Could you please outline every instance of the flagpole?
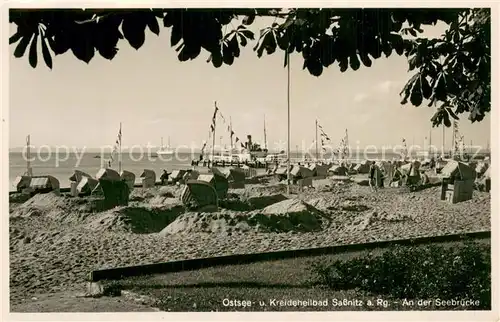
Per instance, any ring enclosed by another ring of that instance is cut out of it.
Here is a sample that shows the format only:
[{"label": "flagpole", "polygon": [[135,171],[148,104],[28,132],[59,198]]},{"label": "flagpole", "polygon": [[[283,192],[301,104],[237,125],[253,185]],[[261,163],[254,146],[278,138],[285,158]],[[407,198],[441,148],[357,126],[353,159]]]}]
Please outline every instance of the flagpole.
[{"label": "flagpole", "polygon": [[288,47],[287,49],[286,55],[287,61],[287,194],[290,195],[290,135],[291,137],[290,128],[290,53]]},{"label": "flagpole", "polygon": [[267,150],[267,140],[266,127],[265,114],[264,116],[264,149]]},{"label": "flagpole", "polygon": [[[213,125],[213,137],[212,154],[212,158],[211,163],[212,161],[212,167],[213,165],[214,158],[215,154],[216,134],[216,123],[214,120]],[[214,101],[214,105],[217,112],[217,105],[216,101]]]},{"label": "flagpole", "polygon": [[316,162],[317,162],[319,158],[318,149],[318,122],[316,118],[315,123],[315,139],[316,155]]},{"label": "flagpole", "polygon": [[233,148],[233,137],[232,122],[232,118],[230,115],[230,141],[231,153],[229,154],[232,154]]},{"label": "flagpole", "polygon": [[32,176],[31,161],[30,141],[30,135],[28,135],[27,138],[27,175],[31,177]]},{"label": "flagpole", "polygon": [[[208,158],[209,156],[208,149],[205,150],[204,148],[204,157],[207,157],[208,160],[210,158]],[[208,146],[211,136],[211,132],[209,129],[209,133],[207,141],[207,147],[211,147],[209,146]]]},{"label": "flagpole", "polygon": [[120,132],[119,145],[119,171],[117,172],[121,173],[122,167],[122,124],[120,121],[120,127],[119,134]]},{"label": "flagpole", "polygon": [[432,124],[431,127],[429,131],[429,147],[431,150],[432,142]]}]

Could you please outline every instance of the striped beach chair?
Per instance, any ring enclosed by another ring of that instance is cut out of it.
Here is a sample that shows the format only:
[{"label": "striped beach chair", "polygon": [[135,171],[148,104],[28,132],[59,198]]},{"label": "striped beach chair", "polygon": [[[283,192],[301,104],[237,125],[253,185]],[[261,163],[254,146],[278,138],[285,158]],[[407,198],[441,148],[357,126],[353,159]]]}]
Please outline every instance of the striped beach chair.
[{"label": "striped beach chair", "polygon": [[135,174],[129,171],[123,170],[122,170],[120,174],[120,176],[121,180],[125,182],[129,188],[130,192],[131,191],[134,189],[135,181]]},{"label": "striped beach chair", "polygon": [[20,176],[16,177],[13,184],[16,189],[16,191],[20,193],[26,189],[29,188],[32,177],[30,176]]},{"label": "striped beach chair", "polygon": [[210,206],[218,207],[218,197],[217,192],[212,184],[208,182],[197,180],[188,180],[185,187],[184,187],[180,198],[183,204],[189,209],[198,209],[203,207]]},{"label": "striped beach chair", "polygon": [[78,183],[76,187],[77,194],[80,195],[90,195],[95,188],[98,184],[97,180],[90,177],[83,177]]},{"label": "striped beach chair", "polygon": [[171,184],[175,184],[178,182],[180,183],[183,179],[184,176],[186,172],[186,170],[173,170],[168,179],[168,183]]},{"label": "striped beach chair", "polygon": [[246,178],[252,178],[256,176],[257,176],[257,170],[254,168],[245,165],[240,169],[242,169],[244,173]]},{"label": "striped beach chair", "polygon": [[97,180],[104,179],[114,181],[119,181],[121,180],[120,175],[118,172],[112,169],[108,168],[102,168],[97,172],[96,177]]},{"label": "striped beach chair", "polygon": [[59,193],[60,189],[60,184],[58,179],[52,176],[49,175],[45,176],[32,176],[29,188],[32,192],[33,193],[41,193],[54,192]]},{"label": "striped beach chair", "polygon": [[229,183],[226,177],[224,176],[219,172],[215,171],[215,173],[209,174],[205,174],[198,176],[198,177],[197,181],[201,181],[206,182],[212,185],[216,191],[219,199],[223,199],[226,198],[229,187]]}]

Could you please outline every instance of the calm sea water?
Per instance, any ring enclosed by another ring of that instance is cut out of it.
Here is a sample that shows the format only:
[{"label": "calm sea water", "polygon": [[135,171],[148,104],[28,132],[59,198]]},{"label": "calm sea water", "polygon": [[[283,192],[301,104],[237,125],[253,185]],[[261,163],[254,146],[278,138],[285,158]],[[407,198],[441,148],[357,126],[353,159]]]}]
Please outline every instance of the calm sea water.
[{"label": "calm sea water", "polygon": [[[32,155],[33,160],[31,163],[34,175],[51,175],[57,178],[60,182],[61,187],[69,187],[69,178],[75,169],[83,171],[94,176],[105,163],[108,156],[104,156],[103,159],[94,157],[100,153],[93,153],[89,152],[83,154],[80,159],[73,153],[68,155],[62,154],[58,159],[54,155],[44,154],[38,154]],[[139,184],[140,176],[144,169],[150,169],[155,171],[158,177],[163,169],[169,171],[181,169],[186,169],[191,167],[191,160],[199,158],[199,154],[183,153],[179,153],[176,158],[170,157],[154,158],[131,153],[122,153],[122,169],[132,172],[136,175],[136,179]],[[26,170],[27,162],[22,152],[11,152],[9,155],[9,173],[10,191],[14,190],[13,182],[17,176],[24,174]],[[390,159],[399,157],[399,155],[387,152],[383,157],[380,153],[368,153],[367,157],[371,159]],[[365,159],[364,155],[360,154],[351,156],[351,160],[355,162]],[[302,157],[301,153],[291,153],[291,158],[293,159]],[[116,161],[112,164],[111,168],[118,169],[118,162]]]},{"label": "calm sea water", "polygon": [[[94,176],[106,162],[106,156],[102,159],[94,157],[100,153],[84,153],[79,160],[77,156],[73,153],[68,156],[63,155],[58,158],[47,154],[33,155],[31,165],[33,171],[33,175],[51,175],[57,178],[60,182],[60,187],[70,187],[69,178],[75,169],[82,171]],[[199,155],[184,154],[179,154],[177,158],[170,157],[156,158],[141,157],[141,154],[133,155],[125,152],[122,156],[122,169],[132,172],[136,175],[137,182],[140,182],[140,176],[144,169],[150,169],[155,171],[158,177],[163,169],[167,171],[190,168],[192,158],[198,158]],[[14,190],[13,183],[16,177],[25,173],[27,165],[27,161],[21,152],[11,152],[9,155],[9,172],[10,190]],[[118,169],[118,161],[112,163],[111,168]]]}]

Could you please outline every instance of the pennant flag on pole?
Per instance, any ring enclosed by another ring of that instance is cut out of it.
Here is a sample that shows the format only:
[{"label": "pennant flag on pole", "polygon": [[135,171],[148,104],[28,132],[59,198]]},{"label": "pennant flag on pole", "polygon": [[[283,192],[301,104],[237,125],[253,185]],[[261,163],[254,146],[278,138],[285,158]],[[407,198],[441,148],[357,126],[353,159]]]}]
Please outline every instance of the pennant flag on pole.
[{"label": "pennant flag on pole", "polygon": [[215,106],[214,115],[213,113],[212,122],[213,127],[215,130],[216,118],[218,110],[218,108],[219,107]]}]

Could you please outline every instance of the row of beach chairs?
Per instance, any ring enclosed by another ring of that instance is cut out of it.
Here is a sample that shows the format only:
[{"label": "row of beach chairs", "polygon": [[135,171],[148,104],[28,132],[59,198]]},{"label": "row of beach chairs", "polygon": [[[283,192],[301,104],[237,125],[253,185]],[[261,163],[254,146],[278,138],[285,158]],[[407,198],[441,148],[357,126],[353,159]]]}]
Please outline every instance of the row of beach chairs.
[{"label": "row of beach chairs", "polygon": [[[186,184],[181,198],[186,205],[198,207],[206,205],[217,205],[219,200],[227,197],[228,188],[243,188],[246,179],[256,175],[255,169],[235,167],[221,170],[212,167],[207,174],[201,174],[194,170],[175,170],[170,173],[165,183],[170,184]],[[125,170],[120,173],[110,168],[99,169],[95,177],[76,169],[70,179],[70,194],[75,197],[80,196],[95,196],[104,197],[112,206],[128,204],[128,197],[135,185],[136,177],[134,173]],[[16,191],[33,194],[51,192],[60,193],[59,179],[49,176],[20,176],[15,180]],[[142,187],[149,188],[157,185],[156,174],[153,170],[145,169],[140,176]]]}]

